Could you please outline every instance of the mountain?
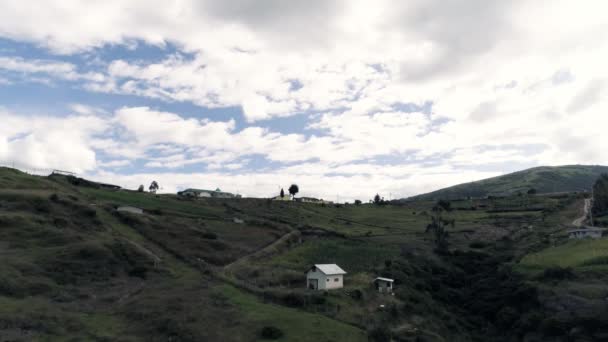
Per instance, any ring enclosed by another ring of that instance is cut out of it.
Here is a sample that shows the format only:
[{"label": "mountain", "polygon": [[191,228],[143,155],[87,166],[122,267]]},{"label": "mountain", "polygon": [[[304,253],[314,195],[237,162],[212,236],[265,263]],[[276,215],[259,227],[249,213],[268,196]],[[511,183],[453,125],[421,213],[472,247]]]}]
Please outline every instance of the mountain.
[{"label": "mountain", "polygon": [[608,166],[590,165],[571,165],[567,166],[548,167],[544,166],[532,168],[500,176],[473,182],[461,184],[408,198],[408,200],[433,200],[444,199],[448,200],[465,198],[469,197],[478,198],[489,196],[502,196],[520,192],[524,193],[531,189],[535,189],[539,193],[569,192],[589,190],[601,173],[608,173]]}]

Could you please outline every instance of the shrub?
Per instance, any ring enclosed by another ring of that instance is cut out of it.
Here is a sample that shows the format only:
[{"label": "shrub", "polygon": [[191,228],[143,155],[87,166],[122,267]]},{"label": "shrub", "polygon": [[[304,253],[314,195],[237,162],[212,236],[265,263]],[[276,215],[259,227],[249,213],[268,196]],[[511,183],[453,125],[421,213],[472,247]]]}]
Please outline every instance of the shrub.
[{"label": "shrub", "polygon": [[203,234],[202,232],[202,237],[206,239],[215,240],[217,239],[217,234],[216,234],[212,232],[204,232]]},{"label": "shrub", "polygon": [[551,267],[546,269],[545,269],[543,273],[538,277],[542,280],[564,280],[571,279],[575,278],[575,274],[573,273],[572,269],[568,268],[556,267]]},{"label": "shrub", "polygon": [[603,265],[608,265],[608,256],[600,256],[587,260],[581,264],[584,266]]},{"label": "shrub", "polygon": [[487,245],[483,242],[481,241],[474,241],[469,244],[470,249],[471,248],[475,248],[476,249],[483,248]]},{"label": "shrub", "polygon": [[260,336],[264,339],[275,340],[280,338],[284,335],[283,331],[276,327],[272,326],[264,326],[261,330],[260,332]]},{"label": "shrub", "polygon": [[378,342],[390,342],[392,338],[392,335],[389,329],[384,327],[376,327],[368,332],[368,337],[369,341]]}]

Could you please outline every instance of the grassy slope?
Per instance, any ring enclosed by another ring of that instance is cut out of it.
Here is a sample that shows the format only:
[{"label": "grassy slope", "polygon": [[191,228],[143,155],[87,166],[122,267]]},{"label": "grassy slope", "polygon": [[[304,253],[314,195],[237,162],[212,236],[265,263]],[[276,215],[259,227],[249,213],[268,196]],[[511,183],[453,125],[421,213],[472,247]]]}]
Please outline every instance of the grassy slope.
[{"label": "grassy slope", "polygon": [[[0,334],[20,338],[24,331],[38,337],[90,340],[214,340],[249,341],[258,339],[261,327],[272,324],[285,332],[284,341],[301,340],[353,341],[366,339],[362,330],[384,327],[404,340],[467,341],[483,336],[522,338],[518,333],[552,328],[546,321],[561,312],[544,313],[535,303],[534,292],[507,271],[509,258],[533,253],[550,253],[547,247],[564,244],[563,233],[579,213],[581,198],[576,196],[557,198],[542,196],[452,202],[450,217],[456,219],[456,227],[450,230],[451,249],[459,252],[445,258],[433,254],[430,236],[424,233],[433,201],[410,202],[399,206],[323,206],[255,200],[181,200],[173,196],[75,187],[60,178],[52,181],[0,168],[0,256],[5,260],[0,267]],[[303,270],[312,263],[336,262],[348,270],[344,290],[323,295],[302,289]],[[529,282],[549,293],[594,296],[606,294],[601,275],[582,275],[568,283],[536,281],[534,273],[526,273]],[[221,277],[223,265],[263,248],[293,229],[301,231],[301,241],[288,241],[270,253],[235,266],[228,275]],[[396,297],[378,295],[369,283],[378,274],[396,279]],[[148,213],[142,216],[115,214],[113,207],[127,204],[143,207]],[[232,223],[234,216],[247,220],[245,226]],[[162,261],[156,265],[150,253],[159,256]],[[574,319],[559,326],[575,326]],[[532,258],[524,256],[522,265]]]},{"label": "grassy slope", "polygon": [[432,192],[412,197],[411,199],[453,199],[471,197],[477,198],[492,195],[498,195],[511,194],[520,191],[524,193],[533,188],[540,193],[579,191],[584,189],[589,190],[600,174],[608,172],[608,167],[604,166],[594,166],[574,165],[572,166],[548,167],[538,167],[484,180],[468,183],[461,184]]},{"label": "grassy slope", "polygon": [[[222,203],[182,202],[173,197],[85,188],[72,186],[60,179],[52,180],[29,176],[13,170],[0,169],[0,253],[3,261],[0,267],[0,337],[17,340],[79,340],[158,341],[169,339],[190,341],[213,340],[249,341],[258,339],[259,329],[265,324],[274,324],[284,330],[286,341],[297,335],[300,341],[335,340],[335,336],[347,336],[350,341],[365,340],[361,330],[319,315],[265,303],[235,288],[228,288],[212,276],[214,265],[197,266],[195,250],[209,250],[210,254],[217,255],[220,263],[232,260],[264,246],[283,234],[285,229],[278,225],[251,224],[236,226],[230,221],[236,214]],[[117,215],[113,210],[114,205],[138,205],[150,210],[160,210],[161,215]],[[314,334],[308,334],[309,327],[318,324],[323,327]],[[200,232],[212,232],[216,236],[207,242]],[[162,260],[156,264],[151,254],[158,256]],[[170,233],[163,238],[160,231]]]}]

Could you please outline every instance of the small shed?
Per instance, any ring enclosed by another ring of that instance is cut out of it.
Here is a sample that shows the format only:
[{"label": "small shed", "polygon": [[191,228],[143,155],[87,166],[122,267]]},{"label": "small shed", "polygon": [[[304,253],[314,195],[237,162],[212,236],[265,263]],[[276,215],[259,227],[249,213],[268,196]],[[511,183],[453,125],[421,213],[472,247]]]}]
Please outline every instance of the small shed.
[{"label": "small shed", "polygon": [[143,209],[131,206],[121,206],[116,209],[116,210],[120,212],[126,212],[134,214],[143,214]]},{"label": "small shed", "polygon": [[579,239],[588,238],[597,239],[602,238],[603,234],[606,229],[596,228],[586,228],[584,229],[578,229],[570,230],[568,231],[568,235],[570,239]]},{"label": "small shed", "polygon": [[306,273],[307,287],[308,289],[317,290],[323,290],[338,289],[343,287],[343,277],[346,272],[336,264],[315,264],[314,266],[310,267]]},{"label": "small shed", "polygon": [[376,277],[373,282],[375,286],[376,289],[381,293],[392,293],[393,289],[393,287],[394,279],[387,278],[381,277]]}]

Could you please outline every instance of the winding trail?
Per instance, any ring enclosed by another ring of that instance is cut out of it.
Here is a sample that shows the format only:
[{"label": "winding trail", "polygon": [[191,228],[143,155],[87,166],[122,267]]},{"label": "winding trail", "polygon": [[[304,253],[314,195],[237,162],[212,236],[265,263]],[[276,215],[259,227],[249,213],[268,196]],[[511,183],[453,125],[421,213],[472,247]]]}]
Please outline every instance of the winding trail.
[{"label": "winding trail", "polygon": [[585,221],[588,217],[591,206],[591,200],[589,199],[585,199],[584,202],[583,213],[584,211],[583,216],[580,217],[575,219],[572,223],[575,227],[581,227]]}]

